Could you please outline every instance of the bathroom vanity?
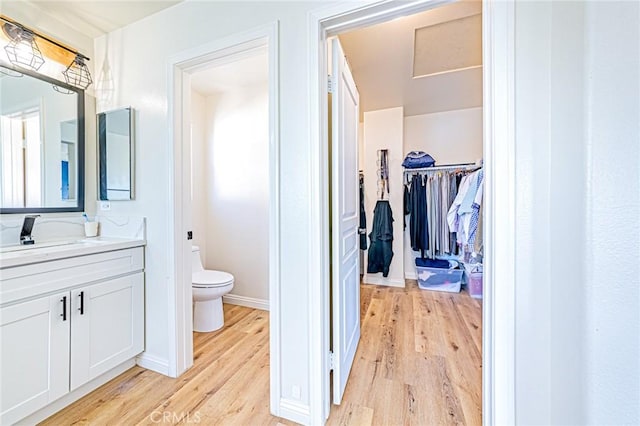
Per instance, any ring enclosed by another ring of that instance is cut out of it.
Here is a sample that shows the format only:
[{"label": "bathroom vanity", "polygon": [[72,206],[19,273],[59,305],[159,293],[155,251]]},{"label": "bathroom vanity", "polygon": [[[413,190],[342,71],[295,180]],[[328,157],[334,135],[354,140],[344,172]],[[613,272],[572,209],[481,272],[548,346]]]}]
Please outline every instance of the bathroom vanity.
[{"label": "bathroom vanity", "polygon": [[144,350],[144,240],[98,237],[79,240],[37,244],[28,248],[21,246],[4,248],[0,256],[0,375],[1,379],[0,406],[0,425],[12,424],[36,413],[42,419],[91,391],[135,364],[135,357]]}]

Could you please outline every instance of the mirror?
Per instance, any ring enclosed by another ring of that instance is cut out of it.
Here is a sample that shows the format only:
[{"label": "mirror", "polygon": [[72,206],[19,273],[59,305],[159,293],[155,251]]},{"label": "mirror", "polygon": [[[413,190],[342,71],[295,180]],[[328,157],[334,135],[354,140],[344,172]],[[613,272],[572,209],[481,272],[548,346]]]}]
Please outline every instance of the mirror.
[{"label": "mirror", "polygon": [[[84,211],[84,91],[48,77],[22,70],[16,72],[2,65],[0,69],[0,213],[59,212]],[[11,71],[9,76],[4,70]]]},{"label": "mirror", "polygon": [[133,125],[133,111],[130,107],[98,114],[98,144],[99,166],[99,200],[131,200],[134,196],[133,174],[134,148],[132,135]]}]

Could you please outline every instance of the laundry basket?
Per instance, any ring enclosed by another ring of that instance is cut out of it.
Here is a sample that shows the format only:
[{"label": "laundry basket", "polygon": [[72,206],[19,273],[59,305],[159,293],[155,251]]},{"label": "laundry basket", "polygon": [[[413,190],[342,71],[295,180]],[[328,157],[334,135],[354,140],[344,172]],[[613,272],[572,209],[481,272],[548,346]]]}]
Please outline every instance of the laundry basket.
[{"label": "laundry basket", "polygon": [[480,263],[469,264],[465,263],[464,266],[466,277],[467,286],[469,294],[472,298],[482,299],[483,295],[483,265]]},{"label": "laundry basket", "polygon": [[482,269],[478,271],[474,271],[469,274],[469,283],[468,290],[471,297],[478,299],[482,299],[483,295],[483,274]]},{"label": "laundry basket", "polygon": [[460,291],[463,273],[465,271],[458,269],[458,262],[451,260],[437,260],[417,258],[415,260],[419,288],[427,290],[456,293]]}]

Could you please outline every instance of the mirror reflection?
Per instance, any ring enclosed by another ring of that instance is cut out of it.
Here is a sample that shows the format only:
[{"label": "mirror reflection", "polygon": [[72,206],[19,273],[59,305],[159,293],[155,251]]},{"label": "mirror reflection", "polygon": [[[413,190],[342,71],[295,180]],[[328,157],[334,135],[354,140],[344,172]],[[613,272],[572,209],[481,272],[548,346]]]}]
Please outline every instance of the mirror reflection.
[{"label": "mirror reflection", "polygon": [[82,117],[78,114],[83,108],[82,92],[67,90],[68,94],[57,92],[50,81],[25,74],[21,77],[8,76],[0,73],[0,209],[2,213],[62,211],[80,211],[84,208],[81,177],[84,144],[78,124]]},{"label": "mirror reflection", "polygon": [[98,115],[99,172],[99,200],[128,200],[133,199],[133,173],[132,169],[133,161],[132,120],[132,108],[125,108],[117,110],[100,113]]}]

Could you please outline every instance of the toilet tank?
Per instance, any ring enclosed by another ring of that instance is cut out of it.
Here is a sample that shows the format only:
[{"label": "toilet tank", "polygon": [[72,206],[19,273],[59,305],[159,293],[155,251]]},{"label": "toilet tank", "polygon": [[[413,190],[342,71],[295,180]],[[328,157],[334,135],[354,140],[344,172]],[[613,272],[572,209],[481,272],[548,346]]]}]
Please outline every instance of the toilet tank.
[{"label": "toilet tank", "polygon": [[200,254],[200,248],[197,246],[193,245],[192,248],[192,272],[202,271],[204,269],[201,261]]}]

